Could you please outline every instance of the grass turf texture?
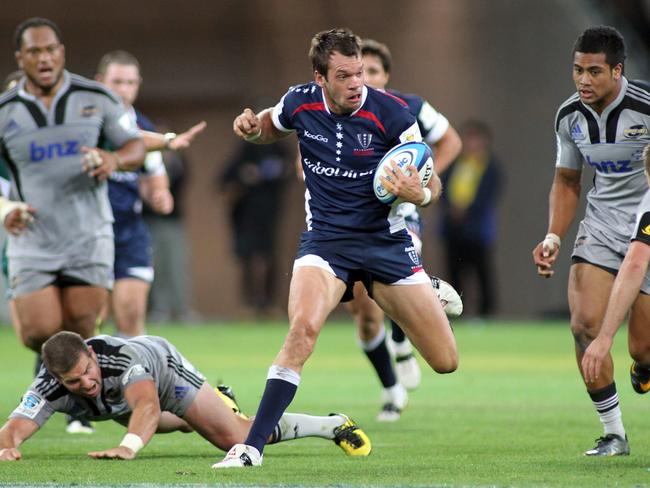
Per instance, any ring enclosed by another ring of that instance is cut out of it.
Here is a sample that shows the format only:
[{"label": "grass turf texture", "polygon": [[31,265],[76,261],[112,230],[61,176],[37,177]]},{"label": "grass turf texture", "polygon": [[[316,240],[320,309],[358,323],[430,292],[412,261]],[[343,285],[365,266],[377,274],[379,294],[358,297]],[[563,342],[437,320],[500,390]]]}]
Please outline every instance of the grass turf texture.
[{"label": "grass turf texture", "polygon": [[[565,324],[512,322],[477,326],[458,321],[455,330],[461,356],[460,369],[452,375],[424,374],[421,387],[411,394],[410,404],[397,424],[380,424],[374,419],[380,405],[378,383],[357,346],[352,323],[328,323],[303,374],[300,390],[289,411],[325,415],[331,412],[345,412],[361,424],[373,441],[373,453],[366,459],[347,458],[331,441],[305,439],[267,447],[263,468],[213,471],[209,467],[224,454],[195,434],[158,434],[133,462],[97,461],[86,457],[87,452],[116,446],[126,430],[114,422],[96,423],[97,432],[90,436],[72,436],[65,433],[63,416],[57,413],[39,433],[22,446],[23,461],[0,463],[0,484],[192,484],[326,486],[543,486],[547,487],[650,486],[650,439],[647,422],[650,397],[636,395],[629,385],[625,332],[621,333],[615,346],[616,376],[632,453],[629,457],[589,459],[581,455],[601,433],[601,427],[575,369],[571,336]],[[244,411],[254,413],[263,387],[266,371],[280,345],[286,326],[269,323],[261,325],[244,324],[150,327],[149,332],[169,338],[214,384],[218,380],[232,385]],[[0,413],[4,418],[14,407],[30,381],[34,356],[19,345],[10,327],[0,329]]]}]

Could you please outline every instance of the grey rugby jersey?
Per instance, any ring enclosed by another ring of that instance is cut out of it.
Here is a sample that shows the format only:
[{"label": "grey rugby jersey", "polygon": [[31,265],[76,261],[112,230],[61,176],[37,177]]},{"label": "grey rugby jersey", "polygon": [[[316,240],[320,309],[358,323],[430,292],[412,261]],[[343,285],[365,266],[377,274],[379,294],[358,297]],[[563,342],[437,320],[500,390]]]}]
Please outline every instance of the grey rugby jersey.
[{"label": "grey rugby jersey", "polygon": [[21,257],[51,259],[77,255],[92,238],[112,235],[112,214],[107,194],[107,184],[90,177],[82,169],[82,146],[97,147],[106,139],[119,148],[128,141],[141,136],[118,97],[101,84],[64,71],[63,85],[56,95],[49,110],[35,97],[24,90],[24,79],[13,89],[0,96],[0,154],[7,162],[12,174],[12,199],[25,201],[37,210],[35,222],[20,236],[9,236],[8,257]]},{"label": "grey rugby jersey", "polygon": [[623,76],[621,93],[599,116],[593,109],[581,102],[577,93],[562,104],[557,113],[555,125],[557,142],[556,167],[581,170],[584,163],[595,169],[593,187],[587,195],[588,204],[584,219],[585,224],[620,240],[627,241],[632,235],[637,208],[647,189],[642,156],[643,147],[650,142],[650,94],[645,88],[645,83],[627,80]]},{"label": "grey rugby jersey", "polygon": [[[83,415],[91,420],[126,419],[130,414],[131,410],[124,398],[124,390],[129,386],[141,380],[153,380],[158,390],[161,410],[173,410],[180,400],[179,395],[191,388],[199,390],[205,379],[186,361],[170,343],[161,337],[151,336],[140,336],[126,340],[105,335],[101,335],[85,340],[97,356],[102,378],[102,391],[97,398],[88,398],[72,394],[53,376],[43,367],[24,395],[18,407],[10,414],[10,418],[28,418],[42,426],[54,412],[61,412],[77,415]],[[179,386],[179,377],[182,382],[183,386]]]}]

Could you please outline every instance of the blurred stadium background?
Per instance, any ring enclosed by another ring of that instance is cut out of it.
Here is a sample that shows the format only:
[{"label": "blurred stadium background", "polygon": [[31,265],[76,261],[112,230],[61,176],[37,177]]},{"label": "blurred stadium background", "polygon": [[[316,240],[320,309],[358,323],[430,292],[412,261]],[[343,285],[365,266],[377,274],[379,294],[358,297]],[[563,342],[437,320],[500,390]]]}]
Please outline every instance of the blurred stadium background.
[{"label": "blurred stadium background", "polygon": [[[552,178],[555,152],[553,121],[557,106],[572,92],[571,49],[576,36],[590,24],[612,23],[625,34],[629,50],[627,73],[630,78],[647,78],[648,1],[476,0],[358,0],[354,2],[339,0],[159,1],[149,0],[80,1],[5,0],[0,17],[0,74],[15,70],[12,36],[16,24],[31,16],[49,17],[61,26],[67,51],[67,69],[92,78],[99,56],[112,49],[126,49],[140,59],[144,80],[138,107],[154,118],[167,120],[178,130],[204,118],[210,126],[188,152],[192,172],[186,193],[186,223],[191,249],[194,306],[206,319],[239,318],[243,310],[236,284],[240,278],[231,247],[226,211],[213,183],[214,175],[222,171],[237,141],[231,130],[233,116],[262,97],[279,98],[289,85],[311,79],[306,50],[315,31],[345,25],[363,37],[371,37],[388,43],[395,58],[391,86],[424,96],[456,125],[470,117],[486,120],[494,129],[496,150],[505,169],[507,182],[501,204],[497,266],[500,316],[521,318],[561,313],[566,307],[566,280],[570,245],[566,245],[556,276],[550,283],[538,279],[529,253],[546,230],[548,192]],[[279,306],[284,308],[293,255],[304,220],[302,186],[296,181],[289,186],[278,247],[281,251]],[[433,274],[444,268],[435,233],[436,209],[425,212],[425,263]],[[584,185],[588,189],[591,176],[585,172]]]}]

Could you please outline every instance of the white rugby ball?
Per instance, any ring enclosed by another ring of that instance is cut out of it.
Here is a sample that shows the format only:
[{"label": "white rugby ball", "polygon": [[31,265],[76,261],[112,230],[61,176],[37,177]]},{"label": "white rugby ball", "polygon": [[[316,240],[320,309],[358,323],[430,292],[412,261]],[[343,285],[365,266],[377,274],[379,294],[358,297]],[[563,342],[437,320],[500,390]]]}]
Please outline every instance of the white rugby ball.
[{"label": "white rugby ball", "polygon": [[376,197],[382,202],[387,204],[391,204],[395,201],[397,197],[385,189],[380,179],[381,175],[388,179],[392,173],[391,161],[395,161],[400,170],[405,174],[410,175],[408,168],[412,165],[417,168],[421,183],[423,188],[427,185],[433,174],[434,168],[433,154],[427,143],[421,142],[409,141],[398,145],[389,150],[382,158],[377,166],[373,180],[373,186]]}]

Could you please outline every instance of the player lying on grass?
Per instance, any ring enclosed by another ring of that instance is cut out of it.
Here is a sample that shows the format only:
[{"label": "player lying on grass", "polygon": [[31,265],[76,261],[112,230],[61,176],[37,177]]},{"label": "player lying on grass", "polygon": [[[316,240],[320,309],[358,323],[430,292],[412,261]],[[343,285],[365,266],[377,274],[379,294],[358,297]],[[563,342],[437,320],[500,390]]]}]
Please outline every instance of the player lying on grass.
[{"label": "player lying on grass", "polygon": [[[150,441],[154,433],[195,431],[220,449],[226,450],[245,440],[252,422],[235,412],[205,380],[203,376],[164,338],[152,336],[142,336],[126,340],[102,335],[84,341],[78,334],[65,331],[53,335],[42,347],[43,367],[15,410],[0,431],[0,460],[19,460],[22,456],[18,447],[44,424],[55,411],[84,416],[91,420],[115,420],[129,429],[118,447],[88,453],[92,458],[131,459]],[[363,456],[370,454],[371,443],[363,431],[345,415],[338,414],[322,417],[284,413],[269,439],[271,443],[311,436],[334,440],[348,455]]]}]

